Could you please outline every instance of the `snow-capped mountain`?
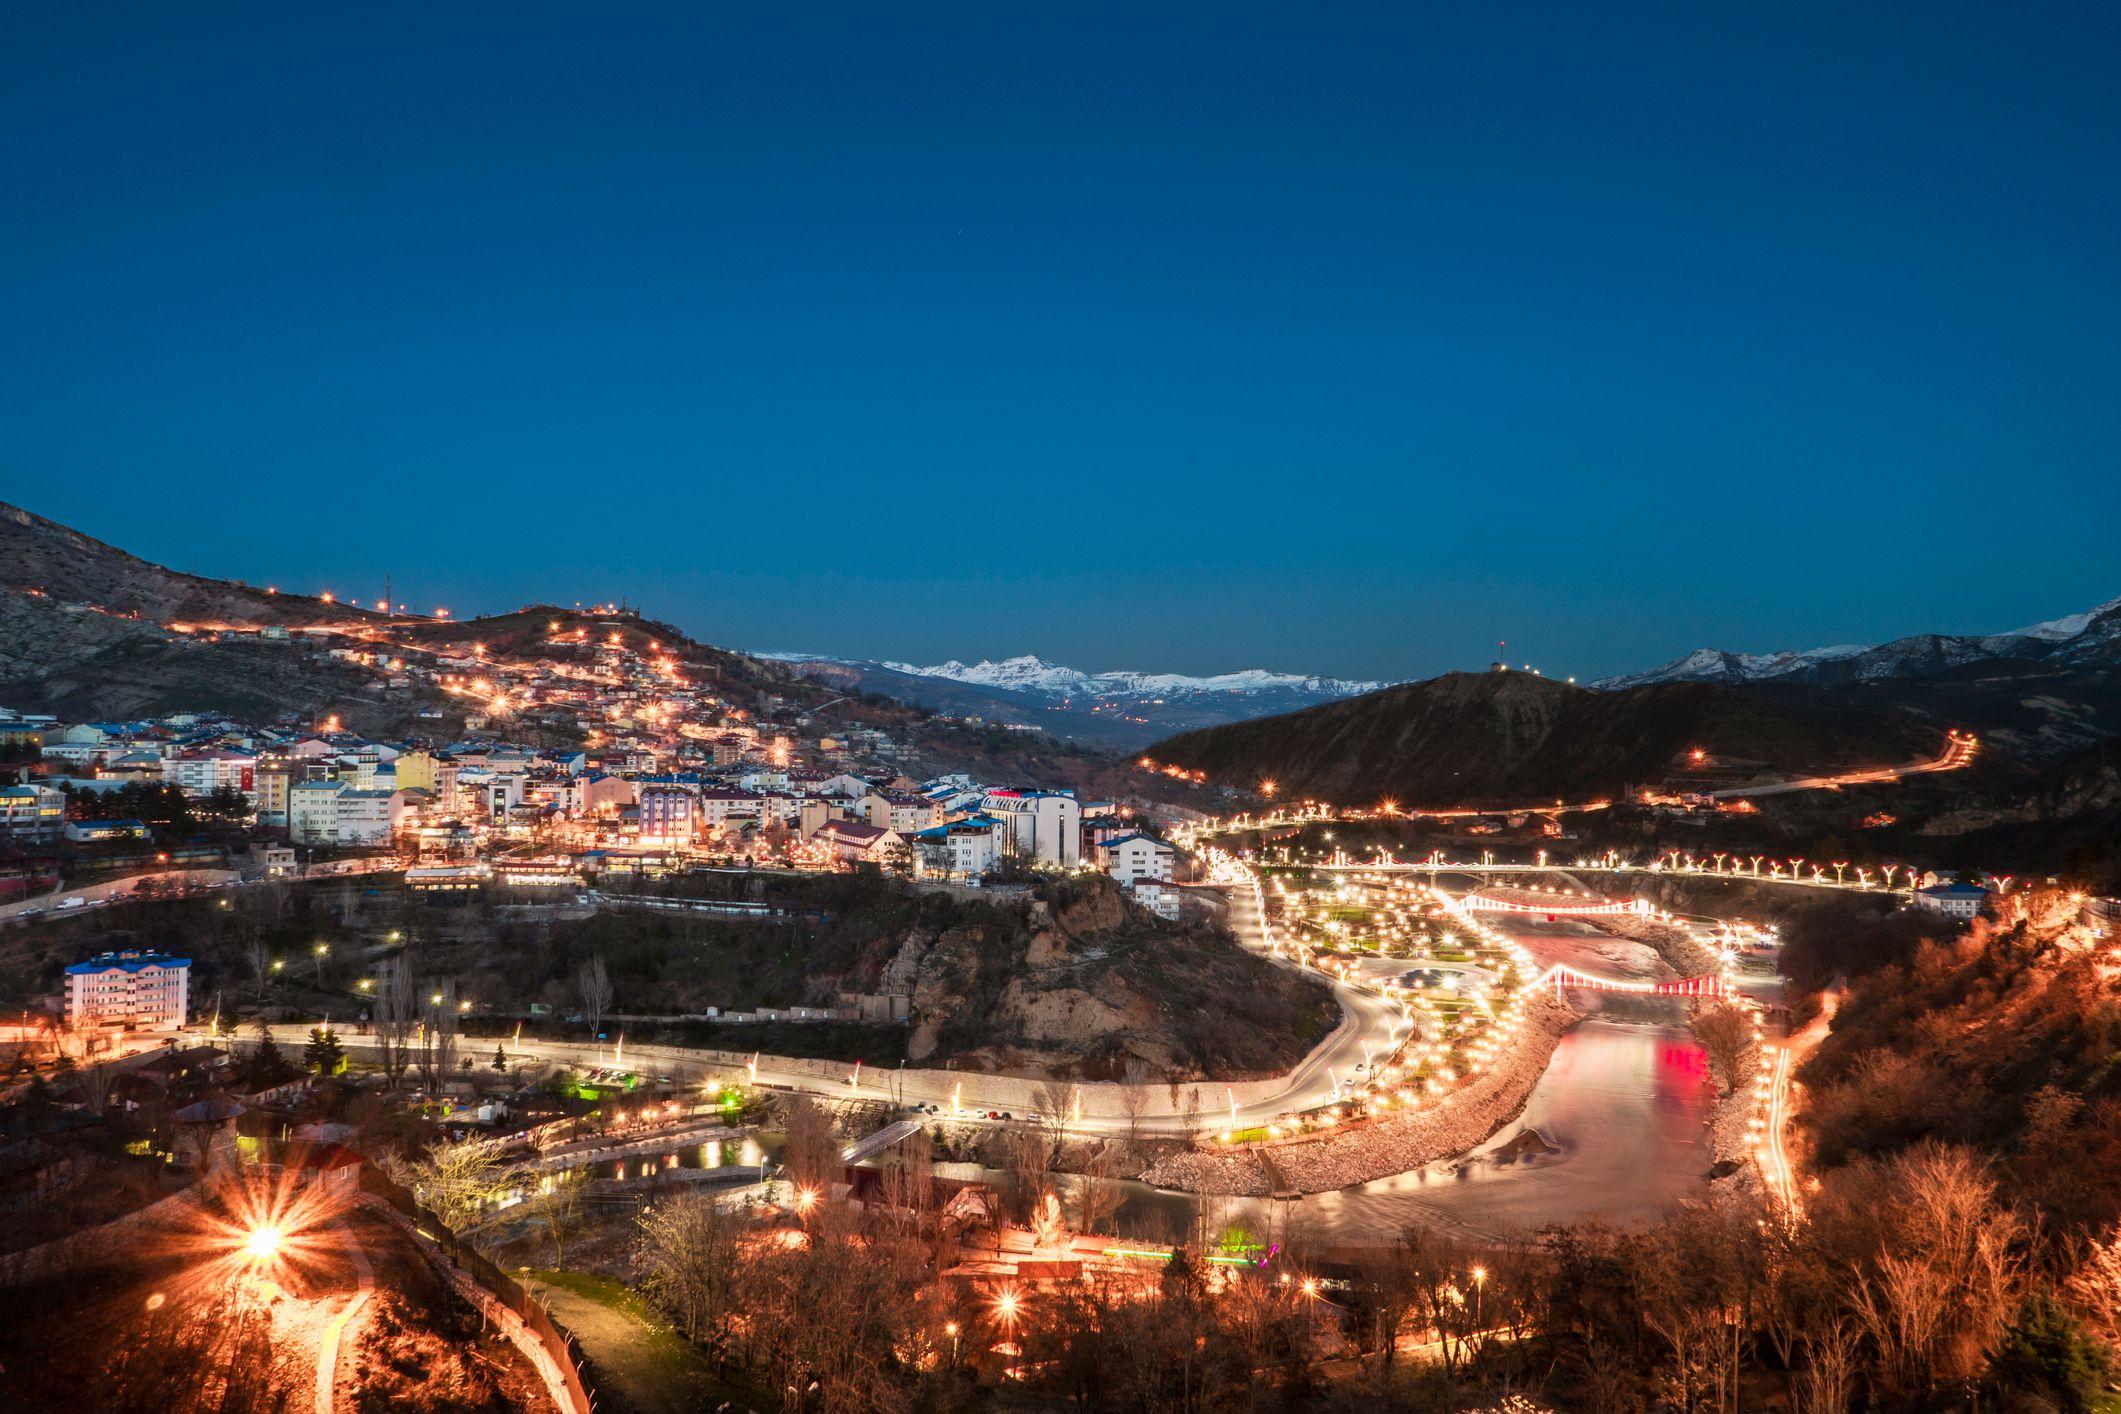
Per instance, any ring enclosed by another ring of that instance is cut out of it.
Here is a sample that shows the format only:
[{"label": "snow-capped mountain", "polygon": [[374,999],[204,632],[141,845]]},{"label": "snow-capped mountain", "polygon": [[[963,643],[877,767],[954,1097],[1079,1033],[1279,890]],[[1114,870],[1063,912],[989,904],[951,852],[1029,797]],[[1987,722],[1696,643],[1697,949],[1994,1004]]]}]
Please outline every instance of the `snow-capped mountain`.
[{"label": "snow-capped mountain", "polygon": [[968,663],[955,660],[926,666],[902,662],[829,658],[811,654],[777,652],[754,655],[789,663],[800,671],[855,689],[881,693],[957,715],[1038,728],[1060,735],[1131,749],[1179,731],[1284,712],[1377,690],[1387,683],[1250,669],[1206,676],[1121,670],[1091,673],[1030,655]]},{"label": "snow-capped mountain", "polygon": [[1880,645],[1844,645],[1801,651],[1754,654],[1703,648],[1649,671],[1604,679],[1591,686],[1612,689],[1674,681],[1753,682],[1781,680],[1834,684],[1893,678],[1926,678],[1987,661],[2049,664],[2060,667],[2107,665],[2121,658],[2121,597],[2092,609],[2002,633],[1975,636],[1930,634],[1909,636]]},{"label": "snow-capped mountain", "polygon": [[1281,673],[1257,669],[1205,676],[1119,670],[1093,673],[1049,662],[1031,654],[998,661],[984,660],[970,665],[956,660],[928,667],[888,661],[880,665],[902,673],[1069,699],[1127,700],[1208,694],[1255,695],[1272,692],[1312,695],[1322,700],[1361,694],[1387,685],[1381,682]]}]

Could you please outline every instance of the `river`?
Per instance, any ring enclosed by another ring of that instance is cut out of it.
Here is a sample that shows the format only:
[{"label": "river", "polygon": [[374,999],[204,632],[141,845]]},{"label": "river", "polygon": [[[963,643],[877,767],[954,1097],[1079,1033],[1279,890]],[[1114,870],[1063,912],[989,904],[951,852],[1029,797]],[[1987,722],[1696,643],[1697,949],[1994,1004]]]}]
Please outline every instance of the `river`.
[{"label": "river", "polygon": [[[1316,1239],[1335,1245],[1385,1244],[1407,1225],[1439,1227],[1476,1240],[1595,1217],[1623,1223],[1648,1217],[1661,1208],[1702,1191],[1710,1161],[1704,1133],[1709,1111],[1706,1056],[1667,1007],[1657,1021],[1604,1012],[1588,1017],[1564,1036],[1520,1116],[1472,1153],[1368,1184],[1291,1201],[1206,1198],[1129,1183],[1115,1223],[1121,1235],[1172,1242],[1212,1235],[1234,1221],[1266,1233],[1299,1223]],[[1496,1153],[1529,1127],[1558,1151],[1509,1161]],[[968,1165],[937,1165],[937,1172],[1007,1183],[1007,1176]]]}]

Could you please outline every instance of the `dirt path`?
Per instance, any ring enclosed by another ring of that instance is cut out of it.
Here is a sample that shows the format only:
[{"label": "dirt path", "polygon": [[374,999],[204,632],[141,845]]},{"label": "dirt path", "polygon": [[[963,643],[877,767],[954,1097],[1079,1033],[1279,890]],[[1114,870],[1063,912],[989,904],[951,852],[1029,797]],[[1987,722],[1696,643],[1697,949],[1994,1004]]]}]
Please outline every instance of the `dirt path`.
[{"label": "dirt path", "polygon": [[365,1307],[374,1290],[374,1272],[365,1252],[349,1225],[342,1221],[335,1224],[343,1236],[358,1279],[358,1288],[346,1305],[329,1323],[322,1336],[318,1360],[315,1402],[316,1414],[333,1414],[336,1401],[337,1360],[345,1330],[349,1324]]},{"label": "dirt path", "polygon": [[594,1374],[601,1409],[606,1414],[683,1414],[712,1406],[713,1381],[700,1354],[677,1333],[646,1318],[636,1298],[617,1282],[571,1274],[556,1274],[566,1285],[531,1277],[525,1285],[546,1304],[556,1321],[573,1335]]}]

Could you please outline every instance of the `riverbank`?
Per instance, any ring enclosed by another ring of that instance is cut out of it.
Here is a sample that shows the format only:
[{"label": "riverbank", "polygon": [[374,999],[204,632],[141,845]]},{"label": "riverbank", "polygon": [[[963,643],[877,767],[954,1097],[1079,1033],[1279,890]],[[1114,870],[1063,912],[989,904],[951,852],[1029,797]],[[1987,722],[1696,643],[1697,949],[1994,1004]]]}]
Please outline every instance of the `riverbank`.
[{"label": "riverbank", "polygon": [[1144,1183],[1190,1193],[1265,1198],[1278,1191],[1308,1194],[1327,1192],[1400,1174],[1476,1147],[1521,1113],[1563,1034],[1581,1018],[1566,1004],[1544,995],[1527,1003],[1517,1040],[1492,1068],[1460,1087],[1430,1109],[1392,1116],[1358,1130],[1278,1145],[1189,1150],[1163,1157],[1142,1175]]}]

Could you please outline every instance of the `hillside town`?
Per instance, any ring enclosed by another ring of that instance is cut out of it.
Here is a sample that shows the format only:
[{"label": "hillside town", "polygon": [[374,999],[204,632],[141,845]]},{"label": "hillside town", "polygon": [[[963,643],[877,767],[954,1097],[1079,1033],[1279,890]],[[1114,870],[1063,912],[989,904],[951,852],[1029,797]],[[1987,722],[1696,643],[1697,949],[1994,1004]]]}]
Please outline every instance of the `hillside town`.
[{"label": "hillside town", "polygon": [[[555,618],[534,655],[506,657],[479,644],[462,654],[403,645],[328,648],[331,655],[377,674],[388,688],[426,687],[470,702],[466,738],[370,737],[346,730],[337,716],[253,723],[201,712],[130,721],[73,721],[0,708],[0,770],[16,778],[0,794],[0,919],[89,907],[78,883],[177,866],[232,870],[240,877],[289,880],[402,870],[409,891],[452,894],[492,888],[577,891],[614,880],[662,878],[705,867],[829,872],[860,869],[969,889],[1038,872],[1103,871],[1153,914],[1177,917],[1176,852],[1131,809],[1041,785],[979,782],[961,771],[920,780],[906,774],[907,748],[886,729],[831,726],[828,715],[772,694],[737,695],[700,682],[656,641],[628,635],[634,618],[612,609],[600,640]],[[527,723],[581,745],[525,745],[509,729]]]}]

